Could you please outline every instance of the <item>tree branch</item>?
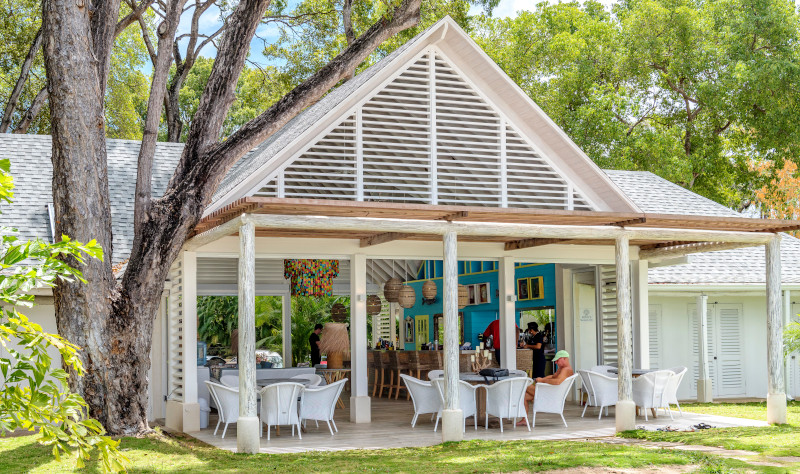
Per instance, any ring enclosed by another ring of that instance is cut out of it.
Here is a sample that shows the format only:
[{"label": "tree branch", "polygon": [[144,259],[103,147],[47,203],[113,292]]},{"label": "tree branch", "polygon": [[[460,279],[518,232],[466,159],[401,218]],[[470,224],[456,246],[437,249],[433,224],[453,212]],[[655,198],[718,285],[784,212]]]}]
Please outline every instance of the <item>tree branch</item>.
[{"label": "tree branch", "polygon": [[90,16],[94,57],[96,62],[100,89],[100,97],[104,97],[107,85],[108,76],[110,71],[110,65],[113,45],[117,30],[117,21],[119,17],[121,0],[96,0],[93,4],[94,8]]},{"label": "tree branch", "polygon": [[13,133],[24,134],[27,132],[32,123],[39,114],[49,95],[47,88],[47,85],[39,91],[20,122],[15,129]]},{"label": "tree branch", "polygon": [[[342,13],[343,23],[343,27],[346,40],[348,46],[352,45],[355,40],[355,35],[352,24],[351,9],[352,11],[352,0],[344,0],[343,8]],[[356,72],[353,68],[345,79],[348,80],[352,78]]]},{"label": "tree branch", "polygon": [[137,21],[142,22],[142,14],[153,4],[154,0],[143,0],[140,4],[136,5],[134,1],[132,0],[126,2],[131,7],[131,12],[118,22],[115,28],[114,36],[117,37],[120,33],[134,22]]},{"label": "tree branch", "polygon": [[11,123],[12,117],[17,105],[19,97],[29,76],[30,69],[42,43],[42,30],[40,26],[31,45],[21,68],[20,73],[13,90],[6,104],[3,117],[0,123],[0,133],[6,133]]}]

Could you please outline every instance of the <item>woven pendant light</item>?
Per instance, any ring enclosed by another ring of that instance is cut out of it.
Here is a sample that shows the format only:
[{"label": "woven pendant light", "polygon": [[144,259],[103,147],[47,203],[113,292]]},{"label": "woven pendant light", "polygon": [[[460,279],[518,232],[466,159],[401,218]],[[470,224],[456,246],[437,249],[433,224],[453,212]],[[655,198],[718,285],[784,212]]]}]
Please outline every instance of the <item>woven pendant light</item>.
[{"label": "woven pendant light", "polygon": [[398,302],[398,298],[401,287],[403,286],[402,281],[398,278],[391,278],[385,283],[384,288],[384,298],[389,302]]},{"label": "woven pendant light", "polygon": [[331,318],[333,321],[341,323],[346,321],[347,313],[347,308],[341,303],[335,303],[331,308]]},{"label": "woven pendant light", "polygon": [[459,309],[462,309],[468,305],[469,301],[469,292],[467,286],[463,285],[458,285],[458,305]]},{"label": "woven pendant light", "polygon": [[422,289],[422,298],[428,300],[432,300],[436,298],[438,291],[436,283],[434,281],[428,280],[423,284]]},{"label": "woven pendant light", "polygon": [[415,290],[411,286],[403,285],[399,291],[398,300],[399,305],[404,308],[410,308],[415,305],[416,295]]},{"label": "woven pendant light", "polygon": [[376,295],[369,295],[366,302],[367,312],[368,315],[373,316],[380,314],[382,307],[382,303],[380,297]]}]

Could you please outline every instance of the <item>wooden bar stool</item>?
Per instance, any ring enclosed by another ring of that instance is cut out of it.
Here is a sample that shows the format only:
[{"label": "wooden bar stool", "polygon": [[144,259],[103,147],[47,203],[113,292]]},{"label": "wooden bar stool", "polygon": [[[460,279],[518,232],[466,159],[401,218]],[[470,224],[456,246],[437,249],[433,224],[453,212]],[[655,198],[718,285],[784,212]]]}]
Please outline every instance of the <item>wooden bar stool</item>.
[{"label": "wooden bar stool", "polygon": [[410,399],[410,394],[407,387],[403,382],[400,373],[410,375],[410,352],[406,351],[392,351],[395,355],[394,357],[397,362],[397,372],[396,370],[397,377],[395,389],[395,399],[398,399],[400,389],[406,391],[406,399]]},{"label": "wooden bar stool", "polygon": [[379,355],[379,351],[368,351],[368,370],[373,373],[372,382],[372,397],[375,398],[379,383],[380,364]]},{"label": "wooden bar stool", "polygon": [[378,397],[381,397],[384,389],[388,389],[389,393],[387,398],[391,398],[392,390],[393,373],[391,360],[390,359],[390,351],[380,351],[380,357],[381,371],[379,391],[378,392]]},{"label": "wooden bar stool", "polygon": [[419,379],[420,377],[420,357],[421,351],[408,351],[409,361],[409,374]]}]

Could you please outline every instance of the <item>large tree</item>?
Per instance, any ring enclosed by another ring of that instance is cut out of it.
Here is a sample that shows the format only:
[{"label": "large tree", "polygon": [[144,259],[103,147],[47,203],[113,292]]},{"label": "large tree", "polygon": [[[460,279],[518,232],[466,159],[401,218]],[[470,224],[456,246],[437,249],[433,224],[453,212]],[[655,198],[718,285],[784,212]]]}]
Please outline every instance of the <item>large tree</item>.
[{"label": "large tree", "polygon": [[[223,122],[233,101],[237,82],[249,51],[250,42],[269,5],[269,0],[241,0],[229,16],[217,49],[216,58],[188,132],[182,156],[162,198],[152,197],[151,184],[153,160],[176,34],[185,0],[166,1],[158,29],[158,40],[137,171],[134,222],[134,245],[124,274],[118,283],[113,274],[110,260],[89,262],[83,269],[88,285],[60,284],[54,291],[57,325],[61,335],[81,347],[87,376],[75,381],[73,388],[85,396],[90,415],[100,420],[111,434],[130,434],[146,431],[147,377],[153,320],[169,268],[208,204],[219,182],[236,161],[348,75],[379,45],[397,33],[418,23],[421,0],[393,0],[383,5],[383,14],[343,51],[257,117],[237,129],[224,142],[219,140]],[[77,240],[96,239],[109,255],[112,249],[111,216],[107,171],[104,99],[110,73],[112,47],[120,12],[120,0],[47,0],[43,2],[42,32],[52,134],[53,194],[57,235],[68,235]]]}]

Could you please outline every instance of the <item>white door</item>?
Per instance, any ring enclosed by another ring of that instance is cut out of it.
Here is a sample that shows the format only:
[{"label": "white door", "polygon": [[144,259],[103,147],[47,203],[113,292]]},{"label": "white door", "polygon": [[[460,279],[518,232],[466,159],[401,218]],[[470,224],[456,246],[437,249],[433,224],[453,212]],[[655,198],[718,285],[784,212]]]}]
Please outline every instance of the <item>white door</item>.
[{"label": "white door", "polygon": [[[743,397],[746,393],[746,379],[744,375],[744,338],[742,333],[743,325],[742,304],[721,304],[709,303],[708,308],[707,320],[708,330],[708,344],[709,376],[712,380],[713,396],[722,398]],[[689,333],[694,335],[692,349],[693,354],[691,372],[691,388],[696,394],[696,383],[699,372],[699,359],[698,355],[699,335],[698,324],[695,304],[689,304],[690,324]]]},{"label": "white door", "polygon": [[[800,399],[800,352],[793,352],[789,357],[788,361],[790,365],[789,367],[790,389],[790,395],[796,399]],[[800,302],[793,302],[791,308],[791,320],[795,322],[800,322]]]},{"label": "white door", "polygon": [[662,367],[661,350],[662,312],[662,307],[658,304],[649,304],[649,355],[650,369],[660,369],[666,367]]}]

